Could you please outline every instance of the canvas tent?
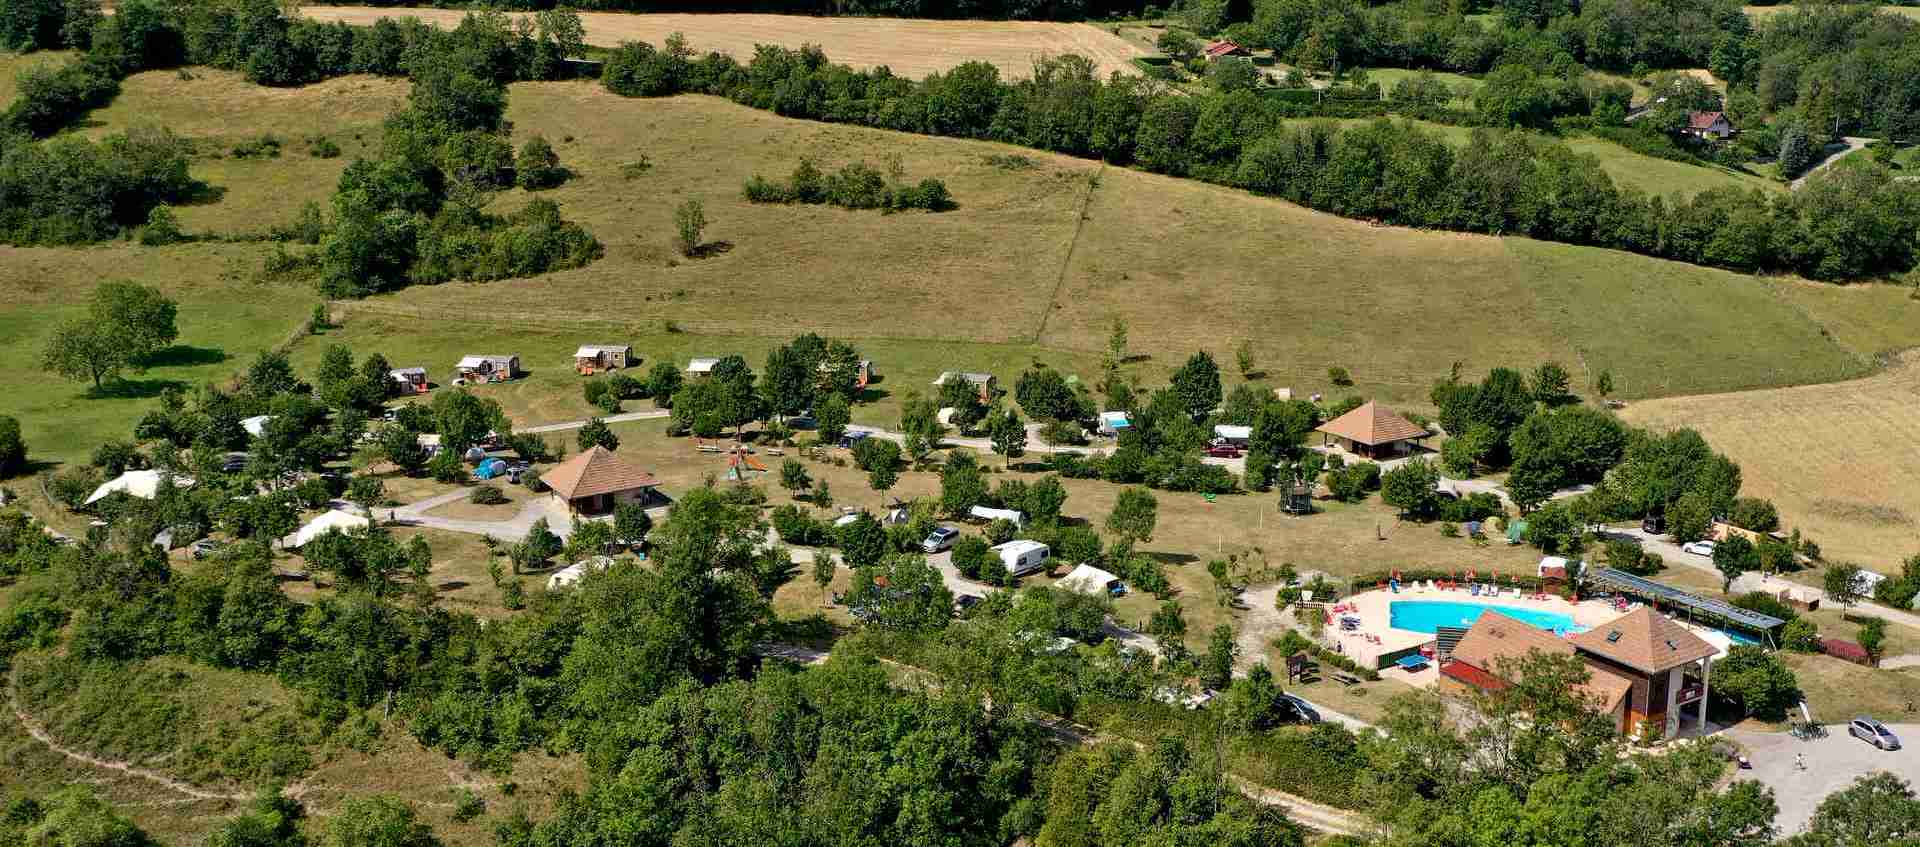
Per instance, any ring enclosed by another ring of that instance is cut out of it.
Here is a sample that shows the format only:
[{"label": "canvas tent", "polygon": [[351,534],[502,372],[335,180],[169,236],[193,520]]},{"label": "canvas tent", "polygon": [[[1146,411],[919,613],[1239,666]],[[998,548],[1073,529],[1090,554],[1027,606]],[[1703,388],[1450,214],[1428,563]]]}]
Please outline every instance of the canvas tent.
[{"label": "canvas tent", "polygon": [[1088,564],[1081,564],[1055,584],[1056,588],[1097,596],[1107,594],[1116,586],[1122,582],[1116,575]]},{"label": "canvas tent", "polygon": [[547,585],[549,591],[571,586],[579,581],[590,571],[604,571],[613,564],[613,559],[605,556],[595,556],[564,568],[550,575]]},{"label": "canvas tent", "polygon": [[83,505],[90,504],[105,498],[116,492],[123,492],[142,499],[152,499],[156,496],[163,478],[169,479],[174,487],[190,487],[196,483],[193,479],[170,474],[156,470],[136,470],[127,472],[99,486],[85,501]]},{"label": "canvas tent", "polygon": [[288,549],[299,548],[332,530],[337,529],[343,532],[355,529],[364,529],[370,525],[366,517],[350,512],[334,509],[322,514],[310,521],[293,534],[281,539],[281,547]]},{"label": "canvas tent", "polygon": [[257,438],[263,436],[268,422],[272,420],[272,415],[257,415],[240,420],[241,426],[249,436]]}]

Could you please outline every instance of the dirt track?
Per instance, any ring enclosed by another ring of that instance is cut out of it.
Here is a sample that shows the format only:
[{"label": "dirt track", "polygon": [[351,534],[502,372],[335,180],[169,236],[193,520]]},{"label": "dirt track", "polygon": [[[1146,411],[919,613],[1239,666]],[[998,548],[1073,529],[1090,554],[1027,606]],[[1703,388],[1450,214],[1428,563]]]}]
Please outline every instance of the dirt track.
[{"label": "dirt track", "polygon": [[[760,14],[640,14],[581,12],[588,44],[611,47],[626,41],[644,41],[659,46],[670,33],[681,32],[695,51],[723,51],[743,62],[750,58],[756,44],[820,45],[830,60],[857,67],[888,66],[895,74],[916,79],[974,60],[991,62],[1007,77],[1026,77],[1035,58],[1072,53],[1094,59],[1102,78],[1114,71],[1136,72],[1129,60],[1145,52],[1121,38],[1089,24],[994,21],[945,21],[910,19],[832,18]],[[454,27],[465,12],[445,9],[305,6],[302,14],[314,20],[365,25],[384,17],[415,17],[441,27]]]}]

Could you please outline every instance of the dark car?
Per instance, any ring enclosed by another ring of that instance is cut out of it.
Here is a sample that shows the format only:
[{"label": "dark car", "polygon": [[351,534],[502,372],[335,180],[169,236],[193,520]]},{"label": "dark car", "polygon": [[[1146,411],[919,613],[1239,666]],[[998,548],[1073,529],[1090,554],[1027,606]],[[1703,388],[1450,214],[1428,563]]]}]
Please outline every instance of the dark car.
[{"label": "dark car", "polygon": [[1302,723],[1318,723],[1322,721],[1320,714],[1309,704],[1299,697],[1289,694],[1282,694],[1279,702],[1283,710],[1290,711],[1292,719]]},{"label": "dark car", "polygon": [[224,543],[214,539],[204,538],[189,544],[190,555],[196,560],[205,558],[216,553],[224,547]]},{"label": "dark car", "polygon": [[1898,737],[1883,724],[1871,717],[1857,717],[1848,724],[1848,730],[1850,734],[1883,750],[1899,750],[1902,746]]},{"label": "dark car", "polygon": [[1206,448],[1206,455],[1215,458],[1238,458],[1243,454],[1240,448],[1230,444],[1215,444]]},{"label": "dark car", "polygon": [[871,436],[870,433],[862,431],[844,433],[837,445],[841,448],[851,448],[861,441]]}]

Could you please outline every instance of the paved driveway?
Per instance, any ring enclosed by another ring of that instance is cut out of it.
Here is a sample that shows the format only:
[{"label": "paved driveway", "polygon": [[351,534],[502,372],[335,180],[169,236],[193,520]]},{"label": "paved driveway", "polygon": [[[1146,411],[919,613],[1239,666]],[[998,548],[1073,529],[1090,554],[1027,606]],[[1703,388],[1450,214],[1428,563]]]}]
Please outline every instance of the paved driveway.
[{"label": "paved driveway", "polygon": [[[1911,782],[1920,782],[1920,757],[1911,748],[1898,751],[1883,751],[1845,733],[1845,724],[1828,726],[1828,737],[1804,742],[1784,732],[1726,731],[1723,736],[1746,747],[1754,768],[1739,773],[1739,778],[1754,779],[1772,788],[1780,810],[1775,822],[1785,836],[1801,832],[1813,815],[1815,809],[1826,796],[1851,785],[1855,779],[1879,770],[1887,770]],[[1920,724],[1888,725],[1907,745],[1920,741]],[[1795,769],[1794,753],[1805,755],[1806,770]]]}]

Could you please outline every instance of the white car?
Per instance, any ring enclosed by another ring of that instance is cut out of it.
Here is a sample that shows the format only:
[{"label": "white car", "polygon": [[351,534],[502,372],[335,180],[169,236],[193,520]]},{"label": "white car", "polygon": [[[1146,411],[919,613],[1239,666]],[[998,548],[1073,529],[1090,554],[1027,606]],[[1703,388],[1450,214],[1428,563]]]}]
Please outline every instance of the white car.
[{"label": "white car", "polygon": [[1714,554],[1715,542],[1710,540],[1702,540],[1685,544],[1680,548],[1684,553],[1706,557],[1710,557]]}]

